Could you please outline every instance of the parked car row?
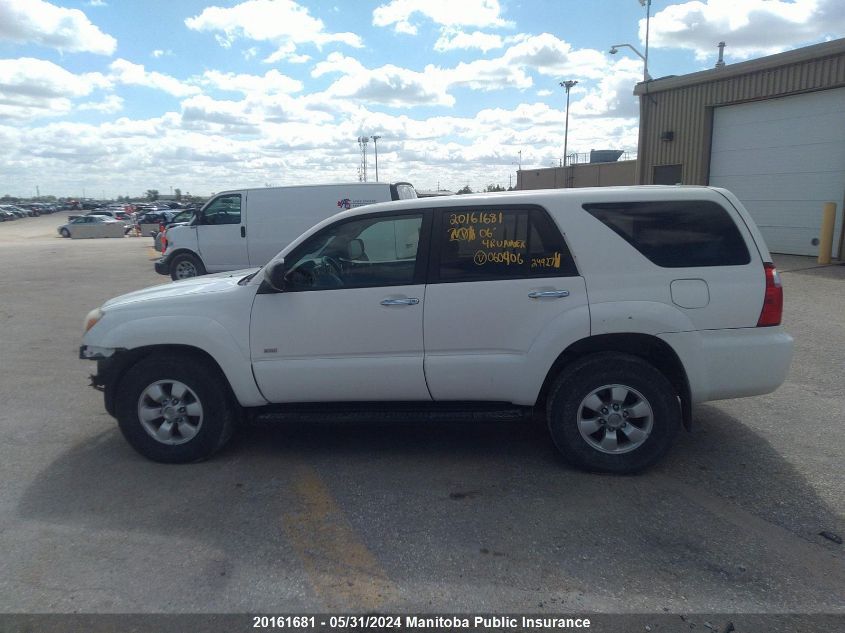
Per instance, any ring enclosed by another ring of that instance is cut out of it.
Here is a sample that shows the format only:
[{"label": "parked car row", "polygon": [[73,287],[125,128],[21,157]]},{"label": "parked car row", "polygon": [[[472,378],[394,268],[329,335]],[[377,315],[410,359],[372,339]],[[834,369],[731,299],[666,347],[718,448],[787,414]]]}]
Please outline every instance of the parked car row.
[{"label": "parked car row", "polygon": [[32,217],[40,215],[40,211],[36,210],[30,209],[16,205],[8,204],[2,204],[0,207],[0,221],[10,221],[26,217]]}]

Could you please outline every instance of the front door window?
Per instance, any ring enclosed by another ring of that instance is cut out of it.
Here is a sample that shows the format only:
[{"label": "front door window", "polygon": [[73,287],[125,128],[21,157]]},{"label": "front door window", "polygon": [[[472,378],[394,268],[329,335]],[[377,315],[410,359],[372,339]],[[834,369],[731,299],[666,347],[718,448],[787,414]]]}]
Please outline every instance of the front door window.
[{"label": "front door window", "polygon": [[365,217],[340,222],[329,227],[309,238],[286,259],[290,262],[286,289],[292,291],[303,291],[339,288],[356,288],[406,285],[414,283],[420,273],[417,266],[417,254],[423,217],[421,213],[412,215]]}]

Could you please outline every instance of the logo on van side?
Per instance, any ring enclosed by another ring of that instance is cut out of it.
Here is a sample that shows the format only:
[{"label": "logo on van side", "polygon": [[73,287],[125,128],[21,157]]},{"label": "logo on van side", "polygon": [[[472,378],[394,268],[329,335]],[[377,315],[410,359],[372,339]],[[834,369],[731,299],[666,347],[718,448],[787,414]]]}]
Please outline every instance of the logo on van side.
[{"label": "logo on van side", "polygon": [[339,208],[348,210],[349,209],[369,205],[378,201],[374,199],[360,200],[353,200],[349,198],[345,198],[338,201],[337,205]]}]

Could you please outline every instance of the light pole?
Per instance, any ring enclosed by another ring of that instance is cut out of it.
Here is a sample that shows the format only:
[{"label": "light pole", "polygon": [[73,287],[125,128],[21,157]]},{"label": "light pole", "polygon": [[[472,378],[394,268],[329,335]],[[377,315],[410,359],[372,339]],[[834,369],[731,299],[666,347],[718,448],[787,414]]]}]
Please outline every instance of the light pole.
[{"label": "light pole", "polygon": [[644,58],[644,80],[647,81],[651,79],[648,73],[649,36],[651,0],[639,0],[641,6],[645,6],[647,10],[646,25],[645,53]]},{"label": "light pole", "polygon": [[377,141],[382,137],[379,135],[374,135],[370,137],[372,138],[374,144],[375,160],[375,181],[378,182],[378,162]]},{"label": "light pole", "polygon": [[643,55],[640,51],[631,44],[624,43],[622,44],[617,44],[612,46],[608,54],[614,55],[617,53],[619,48],[629,48],[638,56],[643,60],[644,64],[644,68],[643,81],[649,81],[652,79],[648,71],[648,66],[647,57]]},{"label": "light pole", "polygon": [[640,6],[645,6],[647,11],[646,20],[645,53],[644,55],[636,48],[630,44],[619,44],[612,46],[609,52],[611,54],[615,54],[618,52],[618,48],[625,47],[629,48],[644,61],[644,66],[643,81],[650,81],[652,78],[648,71],[649,40],[650,22],[650,14],[651,0],[639,0]]},{"label": "light pole", "polygon": [[560,86],[564,88],[566,92],[566,108],[565,131],[564,151],[563,162],[564,166],[566,166],[568,155],[567,157],[568,137],[569,111],[570,97],[570,91],[573,86],[577,85],[578,81],[576,80],[568,80],[564,82],[560,82]]}]

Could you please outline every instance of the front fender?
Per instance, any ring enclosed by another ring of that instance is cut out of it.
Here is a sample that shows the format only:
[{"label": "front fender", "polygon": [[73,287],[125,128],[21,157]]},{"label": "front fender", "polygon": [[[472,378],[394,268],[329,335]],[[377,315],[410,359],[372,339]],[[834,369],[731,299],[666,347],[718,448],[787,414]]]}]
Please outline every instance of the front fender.
[{"label": "front fender", "polygon": [[[159,346],[173,345],[194,347],[209,354],[219,365],[229,383],[236,398],[242,406],[257,406],[268,404],[258,389],[253,376],[250,358],[244,353],[228,330],[215,320],[201,317],[172,315],[168,316],[149,316],[120,323],[107,330],[99,330],[100,324],[94,327],[83,339],[84,344],[108,348],[119,348],[130,350],[154,345]],[[152,341],[150,333],[157,333]]]}]

